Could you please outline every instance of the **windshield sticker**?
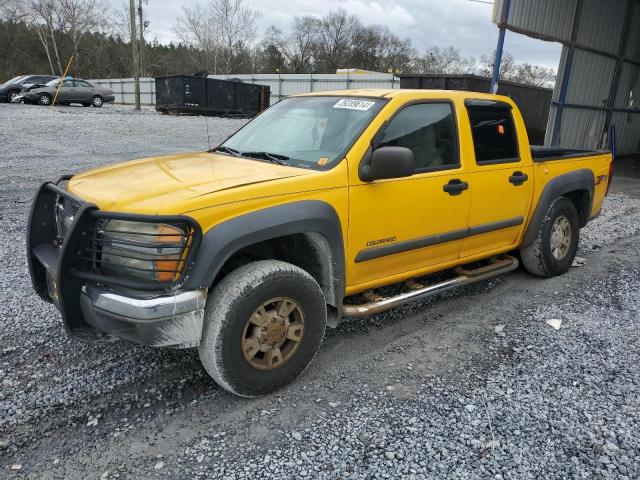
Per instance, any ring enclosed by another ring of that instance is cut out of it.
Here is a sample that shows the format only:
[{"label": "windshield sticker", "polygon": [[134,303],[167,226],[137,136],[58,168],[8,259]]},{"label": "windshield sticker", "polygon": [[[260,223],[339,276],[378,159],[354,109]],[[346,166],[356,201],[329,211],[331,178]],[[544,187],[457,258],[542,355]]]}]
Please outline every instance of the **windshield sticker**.
[{"label": "windshield sticker", "polygon": [[365,111],[369,110],[376,103],[372,101],[361,100],[357,99],[342,99],[333,105],[333,108],[342,109],[354,110]]}]

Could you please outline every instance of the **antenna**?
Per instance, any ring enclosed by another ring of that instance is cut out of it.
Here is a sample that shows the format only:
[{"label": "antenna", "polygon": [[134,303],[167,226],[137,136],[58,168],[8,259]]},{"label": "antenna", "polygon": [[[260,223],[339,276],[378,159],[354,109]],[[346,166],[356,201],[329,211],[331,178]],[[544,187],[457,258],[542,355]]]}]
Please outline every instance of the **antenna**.
[{"label": "antenna", "polygon": [[205,113],[205,118],[207,137],[208,151],[210,151],[212,149],[210,140],[208,124],[208,117]]}]

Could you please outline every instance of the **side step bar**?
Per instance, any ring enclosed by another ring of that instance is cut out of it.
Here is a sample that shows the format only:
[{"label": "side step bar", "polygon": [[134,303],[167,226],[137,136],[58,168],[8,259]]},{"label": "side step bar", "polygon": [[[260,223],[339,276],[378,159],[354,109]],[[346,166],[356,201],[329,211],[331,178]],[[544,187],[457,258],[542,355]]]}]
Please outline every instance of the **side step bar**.
[{"label": "side step bar", "polygon": [[489,258],[489,264],[473,269],[466,269],[461,266],[454,270],[458,276],[454,278],[427,286],[423,286],[413,281],[410,286],[412,290],[395,296],[377,299],[368,303],[357,305],[343,305],[343,317],[361,317],[382,312],[409,302],[438,294],[452,289],[481,281],[516,269],[519,264],[517,259],[509,255]]}]

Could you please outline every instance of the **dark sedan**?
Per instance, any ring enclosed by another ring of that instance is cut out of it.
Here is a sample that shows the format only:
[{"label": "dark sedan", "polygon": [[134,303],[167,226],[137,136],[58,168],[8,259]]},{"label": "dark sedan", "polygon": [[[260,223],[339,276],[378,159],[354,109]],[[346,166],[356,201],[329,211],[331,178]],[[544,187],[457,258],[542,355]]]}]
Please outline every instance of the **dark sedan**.
[{"label": "dark sedan", "polygon": [[110,89],[95,86],[88,81],[79,79],[65,78],[56,96],[56,91],[58,90],[59,80],[52,80],[45,87],[35,88],[23,92],[25,103],[30,103],[42,105],[50,105],[55,98],[56,104],[67,105],[73,103],[80,104],[87,106],[101,107],[104,102],[113,102],[115,97]]},{"label": "dark sedan", "polygon": [[21,94],[22,90],[27,89],[35,85],[44,85],[58,77],[47,75],[23,75],[15,77],[0,85],[0,101],[7,101],[12,102],[17,96]]}]

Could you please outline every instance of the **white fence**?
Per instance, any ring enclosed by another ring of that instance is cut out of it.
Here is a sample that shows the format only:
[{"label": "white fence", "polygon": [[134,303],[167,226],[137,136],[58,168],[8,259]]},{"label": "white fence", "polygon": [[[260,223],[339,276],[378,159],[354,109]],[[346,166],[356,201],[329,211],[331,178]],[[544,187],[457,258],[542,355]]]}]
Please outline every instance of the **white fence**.
[{"label": "white fence", "polygon": [[[359,74],[281,74],[210,75],[209,78],[226,79],[239,79],[247,83],[253,83],[270,86],[271,104],[273,104],[282,98],[293,94],[320,91],[359,88],[385,88],[392,89],[399,88],[399,78],[387,73],[375,73]],[[117,103],[124,104],[134,104],[134,84],[132,78],[122,78],[120,79],[101,79],[91,80],[94,84],[113,90]],[[155,105],[155,78],[140,78],[141,101],[142,105]]]}]

